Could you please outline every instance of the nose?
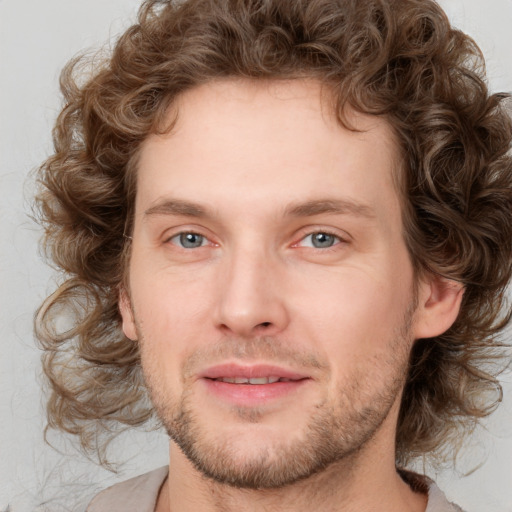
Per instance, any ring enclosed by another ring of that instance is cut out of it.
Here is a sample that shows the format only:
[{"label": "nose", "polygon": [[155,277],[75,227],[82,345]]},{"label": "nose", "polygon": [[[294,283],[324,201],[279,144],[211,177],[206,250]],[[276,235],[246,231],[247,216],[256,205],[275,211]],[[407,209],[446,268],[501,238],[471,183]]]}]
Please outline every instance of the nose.
[{"label": "nose", "polygon": [[283,331],[289,323],[289,317],[286,305],[286,293],[283,285],[284,277],[283,269],[277,257],[273,257],[263,251],[249,248],[235,250],[225,262],[225,266],[219,276],[219,299],[217,303],[216,323],[218,328],[228,334],[243,337],[263,335],[271,336]]}]

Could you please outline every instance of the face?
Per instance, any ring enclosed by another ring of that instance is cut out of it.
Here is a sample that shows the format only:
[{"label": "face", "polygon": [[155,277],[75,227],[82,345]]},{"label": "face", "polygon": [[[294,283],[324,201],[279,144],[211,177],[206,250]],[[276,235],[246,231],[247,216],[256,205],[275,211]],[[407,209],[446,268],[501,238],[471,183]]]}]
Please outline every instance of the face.
[{"label": "face", "polygon": [[351,122],[361,131],[346,131],[331,117],[316,82],[255,83],[244,81],[224,81],[207,84],[184,94],[177,105],[178,121],[170,134],[150,136],[143,145],[138,168],[136,206],[128,289],[120,301],[125,335],[139,340],[144,374],[156,409],[173,441],[196,469],[220,482],[242,487],[269,488],[290,484],[360,452],[390,423],[394,423],[413,336],[414,315],[413,270],[403,239],[399,199],[393,179],[397,157],[391,130],[383,119],[349,113]]}]

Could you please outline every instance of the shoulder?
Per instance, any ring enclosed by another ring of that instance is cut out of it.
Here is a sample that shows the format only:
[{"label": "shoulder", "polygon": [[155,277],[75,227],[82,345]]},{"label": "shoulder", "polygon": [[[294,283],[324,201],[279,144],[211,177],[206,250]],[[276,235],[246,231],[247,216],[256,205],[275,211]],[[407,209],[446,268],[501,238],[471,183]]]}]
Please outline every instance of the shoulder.
[{"label": "shoulder", "polygon": [[413,491],[422,493],[428,495],[428,504],[425,512],[464,512],[460,507],[448,501],[445,495],[436,484],[433,480],[424,475],[420,475],[410,471],[399,469],[399,473],[404,481],[410,486]]},{"label": "shoulder", "polygon": [[460,507],[448,501],[445,495],[432,480],[429,485],[428,496],[428,504],[426,512],[464,512]]},{"label": "shoulder", "polygon": [[93,498],[85,512],[109,512],[113,510],[122,510],[125,512],[153,512],[155,506],[159,491],[168,473],[168,467],[164,466],[150,472],[116,484],[102,491]]}]

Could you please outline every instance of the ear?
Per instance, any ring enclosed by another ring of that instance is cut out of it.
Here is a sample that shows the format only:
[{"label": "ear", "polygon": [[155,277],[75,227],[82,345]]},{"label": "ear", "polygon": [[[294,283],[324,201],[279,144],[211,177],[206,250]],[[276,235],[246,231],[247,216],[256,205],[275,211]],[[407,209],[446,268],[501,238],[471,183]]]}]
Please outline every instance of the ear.
[{"label": "ear", "polygon": [[130,339],[135,341],[138,337],[132,308],[131,301],[127,292],[124,286],[121,286],[119,293],[119,309],[121,314],[122,320],[122,330],[126,337]]},{"label": "ear", "polygon": [[455,281],[444,278],[440,276],[430,274],[420,281],[418,293],[418,305],[414,319],[414,339],[429,338],[440,335],[447,331],[454,323],[458,315],[464,291],[463,285]]}]

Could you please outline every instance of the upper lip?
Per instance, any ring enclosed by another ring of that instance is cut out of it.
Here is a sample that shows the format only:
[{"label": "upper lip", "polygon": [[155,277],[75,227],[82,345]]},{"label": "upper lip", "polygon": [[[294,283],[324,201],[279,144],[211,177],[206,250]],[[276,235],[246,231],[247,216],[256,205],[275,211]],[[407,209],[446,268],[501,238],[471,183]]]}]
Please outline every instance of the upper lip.
[{"label": "upper lip", "polygon": [[247,378],[278,377],[293,380],[301,380],[309,377],[308,375],[274,365],[263,364],[249,365],[243,365],[235,363],[227,363],[210,367],[199,373],[199,378],[217,379],[221,378],[234,377]]}]

